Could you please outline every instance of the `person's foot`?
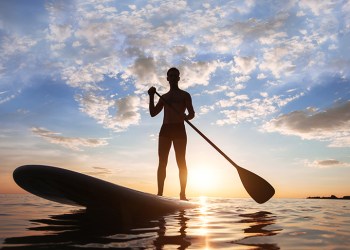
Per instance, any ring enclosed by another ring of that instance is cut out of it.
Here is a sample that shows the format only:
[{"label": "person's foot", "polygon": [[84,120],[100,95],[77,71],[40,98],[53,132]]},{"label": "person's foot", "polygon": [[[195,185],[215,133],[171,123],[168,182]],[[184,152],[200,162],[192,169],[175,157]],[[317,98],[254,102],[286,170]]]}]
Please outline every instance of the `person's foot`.
[{"label": "person's foot", "polygon": [[180,194],[180,200],[188,201],[188,199],[187,199],[185,194],[181,193]]}]

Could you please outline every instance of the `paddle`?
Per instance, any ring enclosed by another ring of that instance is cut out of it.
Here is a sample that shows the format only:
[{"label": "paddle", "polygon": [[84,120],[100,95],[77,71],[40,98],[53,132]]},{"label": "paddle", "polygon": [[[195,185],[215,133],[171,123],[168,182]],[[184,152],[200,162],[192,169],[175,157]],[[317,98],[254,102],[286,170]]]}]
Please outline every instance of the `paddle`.
[{"label": "paddle", "polygon": [[[219,148],[207,137],[196,127],[189,121],[185,119],[188,125],[189,125],[201,136],[212,146],[227,160],[236,168],[240,177],[242,183],[246,190],[253,199],[258,203],[262,204],[269,200],[275,193],[274,188],[266,180],[252,172],[249,171],[243,168],[238,165],[232,160]],[[157,92],[155,92],[158,97],[167,105],[173,109],[173,110],[179,114],[179,111],[177,110],[169,103]]]}]

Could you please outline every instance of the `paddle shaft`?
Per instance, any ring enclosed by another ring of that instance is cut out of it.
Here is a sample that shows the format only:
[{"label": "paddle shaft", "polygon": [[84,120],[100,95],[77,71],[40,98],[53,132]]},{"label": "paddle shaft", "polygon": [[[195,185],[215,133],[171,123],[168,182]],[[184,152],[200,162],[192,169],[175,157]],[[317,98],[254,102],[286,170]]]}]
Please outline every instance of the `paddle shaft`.
[{"label": "paddle shaft", "polygon": [[[203,138],[213,147],[227,160],[235,167],[237,168],[237,170],[241,169],[241,167],[239,166],[231,159],[217,146],[206,136],[195,126],[189,121],[190,120],[185,119],[186,123],[190,126]],[[158,97],[167,105],[180,115],[183,115],[169,103],[157,92],[155,92]]]}]

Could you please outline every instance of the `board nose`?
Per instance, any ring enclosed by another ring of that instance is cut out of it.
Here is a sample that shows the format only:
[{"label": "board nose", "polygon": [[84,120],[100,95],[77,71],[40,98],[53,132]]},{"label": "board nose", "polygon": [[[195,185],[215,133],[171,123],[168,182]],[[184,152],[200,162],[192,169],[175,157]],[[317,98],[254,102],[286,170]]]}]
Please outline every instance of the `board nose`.
[{"label": "board nose", "polygon": [[35,178],[35,175],[41,170],[41,166],[35,165],[24,165],[15,169],[13,173],[13,178],[17,185],[24,189],[24,190],[29,191],[30,188],[36,184],[34,183],[39,183],[37,178]]},{"label": "board nose", "polygon": [[20,185],[18,186],[22,187],[22,183],[25,182],[25,176],[27,175],[26,172],[27,174],[28,165],[24,165],[26,166],[21,166],[16,168],[13,173],[13,178],[17,185]]}]

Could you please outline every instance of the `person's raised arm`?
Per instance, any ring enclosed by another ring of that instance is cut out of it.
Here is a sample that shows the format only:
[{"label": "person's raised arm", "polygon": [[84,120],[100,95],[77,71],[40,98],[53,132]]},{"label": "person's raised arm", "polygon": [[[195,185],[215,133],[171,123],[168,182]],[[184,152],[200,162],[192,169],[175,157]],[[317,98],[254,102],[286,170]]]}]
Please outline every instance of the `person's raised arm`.
[{"label": "person's raised arm", "polygon": [[156,92],[156,88],[155,87],[151,87],[148,91],[149,96],[150,100],[149,101],[149,110],[151,117],[153,117],[159,114],[161,111],[164,105],[162,100],[160,99],[156,105],[154,105],[154,96]]},{"label": "person's raised arm", "polygon": [[192,99],[190,95],[190,94],[187,93],[186,98],[186,108],[188,112],[188,113],[185,117],[186,120],[190,120],[194,118],[195,117],[195,113],[192,103]]}]

